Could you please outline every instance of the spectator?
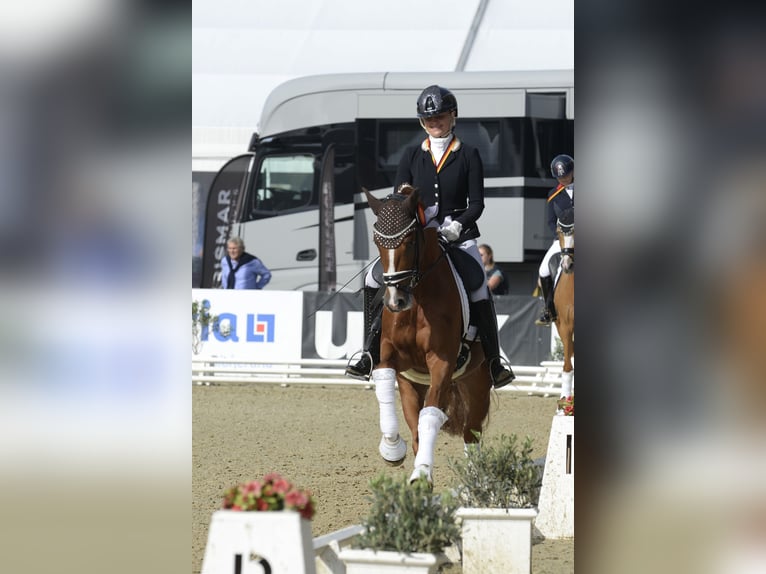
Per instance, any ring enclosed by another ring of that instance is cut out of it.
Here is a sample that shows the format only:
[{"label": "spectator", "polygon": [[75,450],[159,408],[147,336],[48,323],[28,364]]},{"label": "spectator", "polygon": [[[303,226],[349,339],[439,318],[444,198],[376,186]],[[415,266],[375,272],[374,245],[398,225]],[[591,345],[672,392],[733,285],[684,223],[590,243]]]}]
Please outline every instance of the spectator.
[{"label": "spectator", "polygon": [[227,255],[221,260],[222,274],[222,289],[263,289],[269,282],[272,274],[259,258],[245,251],[244,241],[238,237],[233,237],[227,241]]},{"label": "spectator", "polygon": [[488,287],[493,295],[507,295],[509,290],[507,281],[501,269],[495,265],[492,248],[487,244],[480,244],[479,249],[484,268]]}]

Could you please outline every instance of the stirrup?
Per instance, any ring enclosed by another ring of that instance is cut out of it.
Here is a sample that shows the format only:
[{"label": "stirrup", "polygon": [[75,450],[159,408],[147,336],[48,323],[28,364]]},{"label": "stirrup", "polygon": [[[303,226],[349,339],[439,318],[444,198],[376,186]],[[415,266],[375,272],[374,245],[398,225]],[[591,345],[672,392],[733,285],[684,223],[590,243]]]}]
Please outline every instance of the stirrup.
[{"label": "stirrup", "polygon": [[547,308],[539,318],[535,320],[535,324],[541,326],[550,326],[553,321],[552,317]]},{"label": "stirrup", "polygon": [[345,375],[358,380],[369,381],[371,377],[373,365],[372,357],[368,351],[363,351],[362,356],[356,363],[352,365],[351,362],[356,355],[356,353],[350,357],[345,371]]},{"label": "stirrup", "polygon": [[[504,361],[501,357],[497,357],[490,362],[490,368],[489,368],[491,380],[493,388],[497,389],[501,388],[510,383],[516,378],[509,364],[508,368],[505,368]],[[499,365],[498,373],[502,377],[498,380],[495,376],[494,369],[494,365]]]}]

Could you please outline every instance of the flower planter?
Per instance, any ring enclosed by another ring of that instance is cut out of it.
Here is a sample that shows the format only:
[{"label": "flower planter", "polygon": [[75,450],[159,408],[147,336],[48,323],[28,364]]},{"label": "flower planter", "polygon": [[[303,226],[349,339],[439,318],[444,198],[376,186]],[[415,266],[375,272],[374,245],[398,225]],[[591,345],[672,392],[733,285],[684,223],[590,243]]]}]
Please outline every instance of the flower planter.
[{"label": "flower planter", "polygon": [[500,572],[507,574],[531,574],[532,525],[538,511],[533,508],[518,509],[486,508],[459,508],[456,515],[462,522],[462,574],[492,574]]},{"label": "flower planter", "polygon": [[433,554],[427,553],[403,553],[391,551],[376,551],[365,549],[345,549],[338,556],[346,564],[346,574],[434,574],[438,572],[441,565],[450,562],[444,553]]},{"label": "flower planter", "polygon": [[213,513],[201,570],[202,574],[236,573],[252,571],[250,563],[258,564],[263,572],[286,572],[298,574],[315,574],[315,563],[310,521],[302,518],[297,511],[242,511],[220,510]]}]

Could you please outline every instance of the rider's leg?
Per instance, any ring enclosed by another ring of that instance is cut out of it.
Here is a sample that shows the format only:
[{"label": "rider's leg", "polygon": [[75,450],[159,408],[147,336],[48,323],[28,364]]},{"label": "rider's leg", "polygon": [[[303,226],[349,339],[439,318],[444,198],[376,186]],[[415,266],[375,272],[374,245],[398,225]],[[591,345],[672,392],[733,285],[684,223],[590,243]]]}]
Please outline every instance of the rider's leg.
[{"label": "rider's leg", "polygon": [[[472,313],[475,318],[485,357],[488,362],[493,387],[499,388],[513,381],[515,376],[512,370],[504,366],[500,357],[497,320],[492,298],[485,279],[483,285],[478,289],[470,294]],[[475,239],[462,243],[461,248],[473,256],[483,270],[480,254]]]},{"label": "rider's leg", "polygon": [[549,266],[550,259],[556,254],[560,252],[560,245],[558,241],[554,242],[546,253],[539,267],[539,279],[544,307],[541,315],[535,322],[535,324],[545,326],[549,325],[556,319],[556,315],[553,303],[553,294],[554,280],[551,274]]},{"label": "rider's leg", "polygon": [[552,277],[550,275],[539,277],[544,305],[543,311],[539,318],[534,322],[538,325],[547,326],[557,319],[553,301],[554,282]]},{"label": "rider's leg", "polygon": [[505,367],[501,361],[500,356],[497,321],[494,305],[491,297],[483,300],[472,302],[472,307],[475,314],[483,350],[489,365],[493,387],[499,388],[513,381],[515,377],[512,369]]},{"label": "rider's leg", "polygon": [[364,316],[365,338],[363,354],[360,360],[353,365],[349,365],[346,370],[346,375],[365,380],[369,380],[373,366],[380,361],[380,339],[382,306],[382,300],[376,296],[381,288],[377,286],[373,287],[366,284],[364,288]]}]

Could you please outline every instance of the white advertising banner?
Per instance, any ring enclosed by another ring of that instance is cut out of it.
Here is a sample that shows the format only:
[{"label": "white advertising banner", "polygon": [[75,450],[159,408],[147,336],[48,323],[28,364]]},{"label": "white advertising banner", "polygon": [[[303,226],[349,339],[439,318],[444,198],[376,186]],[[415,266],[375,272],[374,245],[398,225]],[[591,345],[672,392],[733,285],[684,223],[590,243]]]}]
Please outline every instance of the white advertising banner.
[{"label": "white advertising banner", "polygon": [[220,329],[203,328],[201,332],[201,355],[244,359],[266,363],[292,361],[301,359],[303,320],[303,294],[299,291],[239,290],[209,289],[192,289],[192,301],[197,301],[219,319]]}]

